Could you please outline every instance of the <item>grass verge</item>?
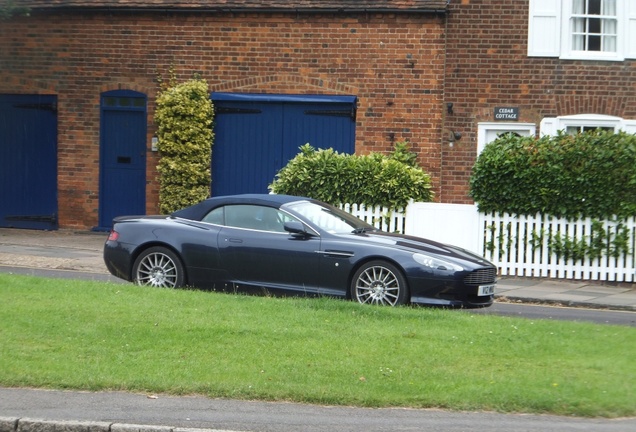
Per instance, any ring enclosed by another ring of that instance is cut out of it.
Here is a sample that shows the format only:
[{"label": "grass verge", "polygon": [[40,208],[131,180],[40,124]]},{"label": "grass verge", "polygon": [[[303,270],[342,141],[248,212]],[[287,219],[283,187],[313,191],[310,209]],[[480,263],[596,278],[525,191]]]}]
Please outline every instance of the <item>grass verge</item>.
[{"label": "grass verge", "polygon": [[484,410],[586,416],[618,417],[636,415],[636,330],[626,327],[474,315],[465,312],[422,308],[383,308],[330,299],[276,298],[242,296],[197,291],[149,289],[136,286],[0,274],[0,386],[94,390],[121,390],[156,393],[192,394],[241,399],[284,400],[310,403],[375,407],[397,406],[459,410]]}]

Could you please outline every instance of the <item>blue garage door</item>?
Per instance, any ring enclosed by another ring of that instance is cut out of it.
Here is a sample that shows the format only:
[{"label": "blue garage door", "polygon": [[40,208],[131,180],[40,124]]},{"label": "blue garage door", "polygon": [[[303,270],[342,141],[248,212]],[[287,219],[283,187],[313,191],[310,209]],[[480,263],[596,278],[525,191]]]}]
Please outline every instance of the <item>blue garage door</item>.
[{"label": "blue garage door", "polygon": [[275,174],[299,152],[299,147],[307,143],[316,148],[332,148],[338,152],[352,154],[355,149],[356,98],[352,96],[330,96],[276,95],[223,93],[212,93],[212,99],[215,105],[215,139],[212,155],[212,195],[217,196],[244,193],[267,193],[269,184],[274,180]]},{"label": "blue garage door", "polygon": [[58,211],[57,200],[57,97],[53,95],[0,95],[0,226],[33,229],[58,229],[57,215]]}]

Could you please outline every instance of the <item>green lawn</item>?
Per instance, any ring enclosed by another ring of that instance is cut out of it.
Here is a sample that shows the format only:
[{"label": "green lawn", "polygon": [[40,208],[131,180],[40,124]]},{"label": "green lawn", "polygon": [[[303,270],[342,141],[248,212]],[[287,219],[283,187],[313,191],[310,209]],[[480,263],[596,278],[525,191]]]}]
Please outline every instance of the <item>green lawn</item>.
[{"label": "green lawn", "polygon": [[96,390],[127,390],[153,393],[192,394],[241,399],[283,400],[325,404],[371,406],[436,407],[455,410],[477,410],[613,417],[636,415],[636,330],[628,327],[475,315],[468,312],[414,307],[390,308],[366,306],[340,300],[253,297],[186,290],[166,290],[108,283],[52,279],[0,274],[0,386]]}]

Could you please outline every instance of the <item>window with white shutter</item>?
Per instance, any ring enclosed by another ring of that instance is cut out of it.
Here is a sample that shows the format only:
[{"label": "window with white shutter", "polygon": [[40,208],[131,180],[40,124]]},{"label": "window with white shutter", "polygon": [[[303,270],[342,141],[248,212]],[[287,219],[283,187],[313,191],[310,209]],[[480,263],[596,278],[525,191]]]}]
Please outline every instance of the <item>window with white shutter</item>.
[{"label": "window with white shutter", "polygon": [[567,59],[622,61],[627,58],[636,58],[636,0],[529,0],[529,11],[528,55],[539,57],[556,57]]}]

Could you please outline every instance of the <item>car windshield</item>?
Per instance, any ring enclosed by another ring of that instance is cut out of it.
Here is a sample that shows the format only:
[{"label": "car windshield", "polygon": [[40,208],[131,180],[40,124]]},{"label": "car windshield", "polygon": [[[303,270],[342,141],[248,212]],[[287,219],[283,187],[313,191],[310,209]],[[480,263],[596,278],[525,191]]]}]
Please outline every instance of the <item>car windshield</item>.
[{"label": "car windshield", "polygon": [[317,227],[325,231],[332,233],[344,233],[372,231],[376,229],[371,225],[346,212],[331,206],[321,205],[314,202],[303,201],[299,202],[295,202],[285,205],[284,207],[303,217]]}]

